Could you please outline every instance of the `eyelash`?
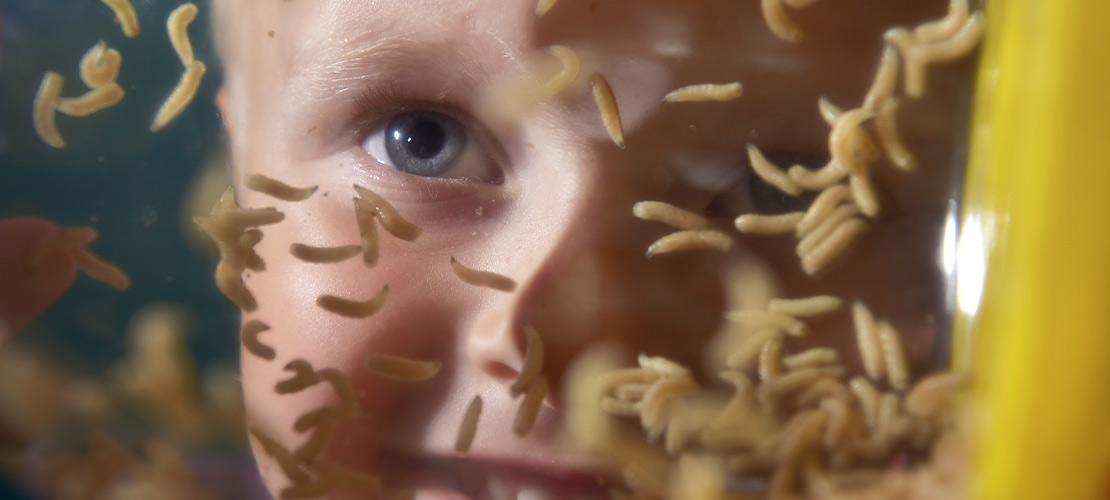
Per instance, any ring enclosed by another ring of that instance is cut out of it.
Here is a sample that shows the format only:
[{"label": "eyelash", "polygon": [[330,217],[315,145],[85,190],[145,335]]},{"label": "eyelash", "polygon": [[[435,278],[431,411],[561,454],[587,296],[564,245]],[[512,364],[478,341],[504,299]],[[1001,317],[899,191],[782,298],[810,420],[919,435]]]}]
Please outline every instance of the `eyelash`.
[{"label": "eyelash", "polygon": [[463,108],[462,103],[454,96],[445,96],[451,100],[443,101],[428,100],[419,96],[409,87],[399,87],[395,81],[375,81],[364,84],[362,93],[355,97],[355,104],[359,111],[354,123],[355,128],[359,130],[367,130],[386,118],[401,111],[419,108],[442,112],[458,118],[467,118],[458,116]]}]

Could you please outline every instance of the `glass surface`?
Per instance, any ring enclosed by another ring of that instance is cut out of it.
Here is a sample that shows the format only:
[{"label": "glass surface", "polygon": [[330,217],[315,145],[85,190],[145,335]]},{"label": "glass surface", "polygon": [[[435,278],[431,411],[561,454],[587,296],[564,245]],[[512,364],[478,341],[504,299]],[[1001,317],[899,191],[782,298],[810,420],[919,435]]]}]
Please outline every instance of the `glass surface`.
[{"label": "glass surface", "polygon": [[[31,432],[16,422],[12,436],[28,435],[32,454],[12,486],[42,492],[57,452],[84,452],[91,431],[100,429],[142,455],[153,438],[180,449],[198,482],[225,498],[266,498],[243,428],[259,429],[289,447],[306,439],[293,422],[344,397],[326,392],[275,393],[290,361],[301,358],[350,382],[361,412],[337,417],[328,447],[301,465],[320,477],[337,464],[363,474],[382,473],[389,497],[414,489],[418,498],[486,498],[579,493],[590,498],[637,487],[624,460],[607,454],[605,442],[575,442],[572,413],[574,367],[601,345],[618,345],[621,365],[636,366],[636,354],[665,357],[688,367],[711,408],[732,390],[718,375],[734,352],[761,330],[728,313],[766,309],[770,299],[831,295],[846,299],[836,312],[807,320],[808,338],[779,335],[786,354],[832,346],[847,373],[828,377],[845,382],[866,372],[857,345],[851,304],[860,300],[899,331],[913,379],[947,366],[955,224],[966,142],[975,55],[929,67],[925,98],[908,97],[898,75],[898,128],[917,161],[913,171],[898,169],[879,144],[861,174],[875,184],[879,211],[860,215],[857,191],[844,215],[866,226],[845,255],[805,272],[795,235],[743,234],[736,217],[805,212],[826,186],[789,197],[756,171],[750,145],[784,171],[799,163],[811,172],[831,162],[830,127],[817,107],[819,97],[848,112],[864,99],[883,53],[885,30],[942,18],[949,2],[792,2],[785,12],[805,32],[794,44],[773,35],[755,2],[703,5],[562,1],[541,17],[523,3],[392,4],[299,0],[229,4],[228,61],[239,72],[227,81],[212,38],[211,6],[204,2],[188,31],[197,58],[209,68],[191,105],[165,129],[151,133],[150,122],[184,72],[164,27],[177,2],[134,1],[143,33],[128,39],[101,2],[69,1],[6,2],[0,12],[0,220],[32,215],[65,227],[94,226],[100,237],[88,247],[129,274],[133,284],[123,293],[81,275],[61,298],[2,348],[12,357],[64,378],[68,400]],[[285,219],[261,226],[265,271],[246,271],[243,282],[262,306],[242,314],[214,285],[217,250],[195,224],[230,183],[244,209],[277,208]],[[84,93],[77,62],[100,39],[122,54],[122,102],[86,117],[56,116],[66,149],[52,149],[34,132],[31,104],[47,70],[63,74],[65,98]],[[523,370],[531,327],[546,346],[541,373],[550,388],[536,430],[520,438],[508,430],[522,402],[508,390]],[[650,245],[683,228],[635,218],[632,207],[639,201],[662,201],[703,216],[693,226],[715,229],[701,248],[668,253]],[[439,372],[426,381],[399,383],[363,366],[376,353],[437,361]],[[661,102],[666,93],[687,84],[742,82],[742,96],[720,102]],[[664,439],[647,440],[637,418],[613,418],[662,460],[673,484],[684,484],[683,461]],[[900,472],[926,462],[930,453],[912,448],[907,442],[863,462],[871,470]],[[581,73],[553,97],[542,93],[557,71],[551,45],[566,45],[581,55]],[[273,327],[259,337],[278,351],[274,361],[246,352],[239,367],[239,324],[258,319]],[[731,477],[717,485],[741,496],[796,486],[765,472]],[[467,405],[476,394],[484,399],[482,426],[469,453],[456,453],[454,440]],[[245,185],[259,173],[297,187],[319,186],[302,201],[282,201]],[[290,246],[360,246],[357,258],[329,264],[306,263]],[[607,130],[595,73],[606,76],[621,110],[624,138]],[[386,306],[377,314],[338,313],[321,302],[326,294],[357,301],[386,295]],[[252,446],[272,494],[290,483],[256,436]],[[374,200],[377,264],[369,265],[367,235],[351,199]],[[498,273],[514,284],[477,285],[460,266]],[[778,436],[798,408],[790,403],[766,434]],[[357,498],[365,485],[346,476],[337,496]],[[145,391],[127,380],[161,376],[170,385]],[[229,167],[224,117],[233,122],[235,169]],[[391,227],[383,202],[420,230]],[[225,80],[229,86],[227,118],[216,109],[217,89]],[[901,398],[907,391],[884,377],[873,377],[881,390]],[[705,471],[727,462],[708,445],[687,444],[712,456]],[[32,390],[7,384],[13,408]],[[866,144],[854,143],[850,155],[858,160],[870,154]],[[753,361],[744,373],[759,385],[761,376]],[[240,380],[246,393],[246,424],[240,413]]]}]

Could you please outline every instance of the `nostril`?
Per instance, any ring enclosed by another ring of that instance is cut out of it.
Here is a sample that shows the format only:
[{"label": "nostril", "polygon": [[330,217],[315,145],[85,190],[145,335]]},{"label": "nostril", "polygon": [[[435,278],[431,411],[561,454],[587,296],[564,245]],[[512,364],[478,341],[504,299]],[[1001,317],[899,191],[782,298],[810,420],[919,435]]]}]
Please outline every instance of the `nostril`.
[{"label": "nostril", "polygon": [[472,365],[487,376],[502,382],[510,382],[518,377],[525,358],[518,345],[516,331],[512,326],[510,308],[500,308],[482,314],[470,330],[466,343],[467,355]]},{"label": "nostril", "polygon": [[504,363],[496,361],[487,361],[480,364],[480,369],[491,377],[504,380],[510,380],[515,379],[519,376],[519,371]]}]

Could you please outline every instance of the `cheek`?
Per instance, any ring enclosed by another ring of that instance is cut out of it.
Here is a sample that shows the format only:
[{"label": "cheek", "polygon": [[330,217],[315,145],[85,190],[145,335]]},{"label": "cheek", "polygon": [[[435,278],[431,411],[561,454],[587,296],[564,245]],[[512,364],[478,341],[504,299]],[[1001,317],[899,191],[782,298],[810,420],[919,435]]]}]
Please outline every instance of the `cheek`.
[{"label": "cheek", "polygon": [[[307,263],[293,256],[288,248],[295,243],[323,247],[359,244],[359,235],[351,204],[336,199],[316,198],[295,204],[279,204],[278,209],[287,215],[284,221],[264,228],[264,240],[255,248],[266,263],[266,271],[246,275],[244,280],[260,304],[258,311],[243,316],[244,323],[257,318],[272,327],[258,337],[277,352],[276,359],[267,361],[243,350],[242,371],[250,422],[285,443],[298,443],[306,439],[291,430],[294,419],[321,406],[335,403],[335,393],[323,383],[295,394],[276,395],[275,384],[294,375],[282,368],[293,359],[305,359],[317,370],[334,367],[349,377],[364,415],[358,426],[364,429],[388,427],[381,422],[402,414],[416,415],[405,408],[421,402],[405,397],[405,385],[383,379],[364,370],[363,361],[369,353],[385,353],[417,359],[444,360],[444,373],[452,369],[452,360],[457,358],[457,329],[468,308],[466,293],[457,293],[457,279],[451,273],[446,256],[427,255],[412,248],[424,243],[424,235],[414,243],[399,240],[379,229],[380,258],[373,268],[366,267],[360,255],[338,263]],[[362,302],[377,296],[387,284],[390,290],[384,306],[378,313],[362,318],[346,317],[318,306],[317,298],[326,295]],[[243,206],[260,206],[268,201],[245,193]],[[435,390],[421,391],[420,399],[435,398]]]}]

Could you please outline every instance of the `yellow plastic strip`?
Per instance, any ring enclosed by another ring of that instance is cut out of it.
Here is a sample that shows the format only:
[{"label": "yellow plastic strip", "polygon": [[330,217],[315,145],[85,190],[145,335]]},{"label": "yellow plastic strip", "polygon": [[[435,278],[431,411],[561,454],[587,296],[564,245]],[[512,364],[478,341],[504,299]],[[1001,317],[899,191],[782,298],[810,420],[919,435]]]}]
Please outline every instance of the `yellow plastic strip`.
[{"label": "yellow plastic strip", "polygon": [[1110,3],[1105,0],[988,0],[989,26],[980,68],[958,256],[957,314],[953,358],[956,366],[974,365],[977,378],[975,398],[977,441],[973,487],[974,498],[1065,498],[1074,500],[1106,498],[1110,490],[1110,134],[1105,124],[1110,113],[1110,31],[1104,27],[1110,16]]}]

